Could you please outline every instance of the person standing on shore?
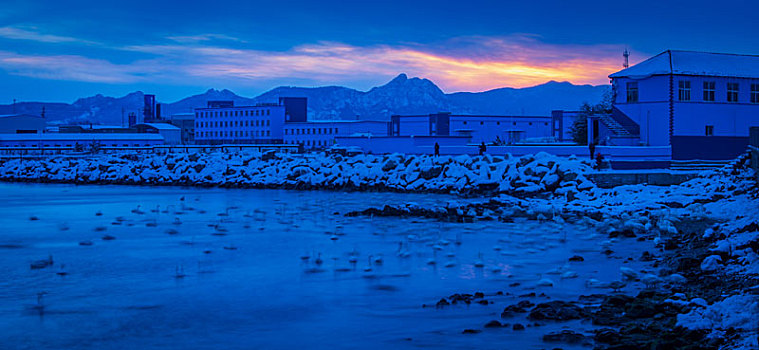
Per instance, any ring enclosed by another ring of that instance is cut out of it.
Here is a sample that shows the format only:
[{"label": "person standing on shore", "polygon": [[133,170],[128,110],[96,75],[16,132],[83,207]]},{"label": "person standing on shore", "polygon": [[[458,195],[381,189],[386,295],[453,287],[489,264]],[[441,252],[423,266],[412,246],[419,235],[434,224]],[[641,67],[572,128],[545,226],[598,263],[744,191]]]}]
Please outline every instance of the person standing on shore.
[{"label": "person standing on shore", "polygon": [[479,147],[479,154],[480,156],[484,155],[484,154],[486,150],[486,146],[484,140]]},{"label": "person standing on shore", "polygon": [[436,142],[434,145],[434,156],[440,156],[440,147],[439,143]]},{"label": "person standing on shore", "polygon": [[593,159],[594,161],[594,155],[596,146],[594,142],[590,142],[588,145],[589,149],[589,154],[591,162]]}]

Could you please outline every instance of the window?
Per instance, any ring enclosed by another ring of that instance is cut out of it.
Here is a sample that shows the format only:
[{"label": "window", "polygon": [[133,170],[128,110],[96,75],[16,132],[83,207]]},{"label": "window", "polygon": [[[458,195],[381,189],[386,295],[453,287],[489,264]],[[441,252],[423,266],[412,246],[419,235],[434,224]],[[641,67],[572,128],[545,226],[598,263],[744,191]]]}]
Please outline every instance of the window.
[{"label": "window", "polygon": [[713,82],[704,82],[703,85],[703,100],[706,101],[715,101],[715,87],[716,83],[712,81]]},{"label": "window", "polygon": [[758,103],[759,103],[759,84],[751,84],[751,91],[750,98],[750,102],[755,104]]},{"label": "window", "polygon": [[627,95],[627,102],[638,102],[639,94],[638,87],[638,83],[636,82],[628,82],[626,83]]},{"label": "window", "polygon": [[705,128],[705,135],[708,136],[713,136],[714,126],[712,125],[706,125]]},{"label": "window", "polygon": [[682,80],[678,82],[678,97],[679,101],[690,101],[691,91],[691,86],[690,81],[688,81]]},{"label": "window", "polygon": [[267,108],[266,113],[267,116],[270,115],[270,110],[268,109]]},{"label": "window", "polygon": [[738,102],[739,83],[727,83],[727,102]]},{"label": "window", "polygon": [[484,125],[484,122],[482,121],[480,121],[480,125]]},{"label": "window", "polygon": [[500,125],[500,122],[495,123],[498,125]]}]

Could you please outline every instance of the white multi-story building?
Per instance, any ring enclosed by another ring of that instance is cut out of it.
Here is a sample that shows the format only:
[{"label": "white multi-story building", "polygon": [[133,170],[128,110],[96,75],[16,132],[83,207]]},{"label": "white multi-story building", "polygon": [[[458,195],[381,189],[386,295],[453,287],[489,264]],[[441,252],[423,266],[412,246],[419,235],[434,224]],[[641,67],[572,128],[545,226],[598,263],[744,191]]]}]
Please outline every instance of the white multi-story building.
[{"label": "white multi-story building", "polygon": [[759,126],[759,56],[668,50],[633,66],[610,75],[614,92],[613,111],[609,118],[592,120],[589,126],[590,142],[621,137],[634,138],[636,143],[653,146],[671,146],[673,159],[729,159],[747,149],[749,128],[753,126]]},{"label": "white multi-story building", "polygon": [[238,144],[260,144],[264,143],[279,144],[283,142],[283,130],[286,122],[305,122],[307,114],[307,98],[293,97],[280,97],[277,103],[267,103],[250,106],[234,106],[233,101],[208,101],[208,108],[195,108],[195,144],[221,144],[225,143]]},{"label": "white multi-story building", "polygon": [[229,143],[233,144],[246,143],[258,144],[263,143],[281,143],[283,136],[282,130],[286,119],[285,114],[285,106],[280,104],[261,104],[253,106],[232,106],[199,108],[195,110],[195,144],[216,144]]},{"label": "white multi-story building", "polygon": [[323,148],[331,146],[335,144],[335,137],[357,135],[386,136],[388,133],[389,123],[381,121],[355,120],[327,120],[323,121],[293,122],[284,124],[284,144],[299,144],[308,149]]}]

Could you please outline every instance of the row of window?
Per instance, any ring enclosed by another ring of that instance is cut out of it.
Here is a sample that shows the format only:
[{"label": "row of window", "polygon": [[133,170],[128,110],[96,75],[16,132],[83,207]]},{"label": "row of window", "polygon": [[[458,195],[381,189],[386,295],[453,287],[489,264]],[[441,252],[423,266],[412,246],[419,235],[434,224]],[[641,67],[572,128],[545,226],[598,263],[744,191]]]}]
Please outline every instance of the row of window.
[{"label": "row of window", "polygon": [[[54,148],[67,147],[72,148],[76,146],[73,144],[46,144],[42,145],[36,144],[27,145],[21,144],[10,145],[5,147],[56,147]],[[140,147],[140,144],[122,144],[121,147]],[[110,144],[111,147],[119,147],[119,144]],[[150,144],[144,144],[145,148],[151,146]],[[110,146],[107,144],[101,144],[101,146]],[[88,144],[82,144],[82,146],[88,146]]]},{"label": "row of window", "polygon": [[338,134],[338,128],[313,128],[315,129],[308,128],[303,129],[284,129],[285,135],[297,135],[320,134]]},{"label": "row of window", "polygon": [[269,108],[264,110],[246,110],[224,111],[210,111],[196,112],[196,118],[226,117],[256,116],[267,116],[271,114]]},{"label": "row of window", "polygon": [[[681,79],[678,83],[678,101],[692,101],[691,90],[691,81]],[[716,101],[715,95],[716,87],[716,82],[712,81],[704,81],[702,91],[703,93],[702,100],[706,102],[712,102]],[[739,83],[726,83],[727,90],[726,101],[734,103],[739,102],[739,95],[740,87]],[[638,102],[639,98],[638,82],[626,82],[627,102]],[[759,84],[750,84],[750,103],[759,104]]]},{"label": "row of window", "polygon": [[261,131],[257,131],[253,132],[249,131],[237,131],[200,131],[195,133],[195,137],[199,138],[226,137],[242,138],[271,136],[271,130]]},{"label": "row of window", "polygon": [[200,121],[196,121],[196,127],[200,128],[201,127],[209,128],[210,127],[253,127],[266,126],[270,126],[270,120],[256,120],[255,122],[247,120],[245,121],[214,121],[208,122]]},{"label": "row of window", "polygon": [[[313,147],[320,146],[328,146],[332,144],[332,140],[308,140],[304,142],[301,142],[306,146],[310,146],[308,147],[315,146]],[[296,140],[285,140],[284,143],[287,144],[299,144],[302,143]]]},{"label": "row of window", "polygon": [[[501,122],[497,120],[496,125],[501,125]],[[467,121],[462,121],[463,125],[467,125]],[[484,125],[484,121],[480,121],[479,123],[480,125]],[[548,122],[543,122],[544,126],[548,126]],[[512,122],[512,125],[515,126],[517,125],[517,122]],[[528,125],[532,126],[533,124],[533,122],[528,122]]]}]

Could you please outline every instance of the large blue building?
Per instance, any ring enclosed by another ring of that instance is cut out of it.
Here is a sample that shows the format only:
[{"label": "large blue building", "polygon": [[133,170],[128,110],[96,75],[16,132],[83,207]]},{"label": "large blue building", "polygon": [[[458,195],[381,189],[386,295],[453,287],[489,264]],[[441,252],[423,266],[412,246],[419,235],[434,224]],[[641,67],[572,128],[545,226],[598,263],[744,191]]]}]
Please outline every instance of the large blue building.
[{"label": "large blue building", "polygon": [[591,119],[589,126],[589,141],[609,144],[628,145],[672,146],[672,159],[729,159],[747,150],[749,127],[759,125],[759,56],[669,50],[631,67],[610,75],[613,88],[613,111],[611,115]]}]

